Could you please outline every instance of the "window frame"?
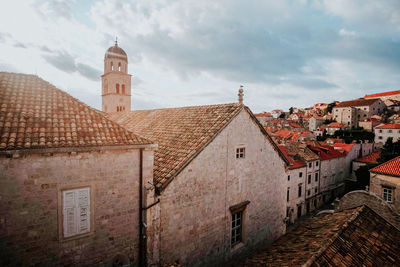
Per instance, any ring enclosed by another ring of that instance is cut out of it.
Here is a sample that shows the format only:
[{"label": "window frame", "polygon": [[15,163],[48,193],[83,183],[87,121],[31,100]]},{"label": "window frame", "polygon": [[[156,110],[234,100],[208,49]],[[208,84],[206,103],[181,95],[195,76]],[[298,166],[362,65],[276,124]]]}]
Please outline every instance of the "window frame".
[{"label": "window frame", "polygon": [[[93,235],[95,231],[94,222],[95,215],[94,204],[94,200],[95,202],[94,196],[95,188],[93,184],[82,183],[84,184],[78,184],[67,186],[59,187],[58,190],[58,238],[59,242],[69,241],[82,238]],[[90,229],[89,232],[74,235],[65,237],[63,231],[64,227],[63,202],[63,192],[66,191],[83,189],[88,187],[89,191],[89,199],[90,203],[89,204],[90,210],[89,221],[90,219],[89,225]]]},{"label": "window frame", "polygon": [[238,146],[237,148],[236,146],[235,152],[236,150],[235,157],[237,159],[242,159],[246,158],[246,147],[244,146]]},{"label": "window frame", "polygon": [[[245,242],[245,221],[246,211],[247,205],[251,202],[247,200],[240,203],[229,208],[231,212],[230,225],[231,225],[230,230],[230,241],[231,249],[235,249],[236,248]],[[238,218],[236,218],[237,214],[241,214],[239,219],[240,223],[239,225],[236,224],[238,220]],[[234,217],[235,219],[235,225],[233,225],[234,221]],[[236,231],[239,231],[239,236],[237,233]],[[235,233],[235,237],[233,237],[234,231]],[[239,238],[240,239],[236,239],[238,235]]]},{"label": "window frame", "polygon": [[[389,203],[393,203],[393,190],[394,192],[393,188],[387,187],[384,186],[383,189],[383,200]],[[385,196],[386,194],[386,198]]]}]

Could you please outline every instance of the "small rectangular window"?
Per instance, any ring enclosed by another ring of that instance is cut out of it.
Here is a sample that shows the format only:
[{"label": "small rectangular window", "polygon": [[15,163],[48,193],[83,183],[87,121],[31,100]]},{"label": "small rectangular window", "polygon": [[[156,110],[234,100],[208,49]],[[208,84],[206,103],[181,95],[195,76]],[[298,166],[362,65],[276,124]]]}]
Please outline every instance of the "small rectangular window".
[{"label": "small rectangular window", "polygon": [[302,172],[300,172],[299,175],[299,177],[302,177]]},{"label": "small rectangular window", "polygon": [[307,193],[308,196],[310,196],[311,192],[311,190],[308,190]]},{"label": "small rectangular window", "polygon": [[392,133],[392,130],[388,130],[388,133]]},{"label": "small rectangular window", "polygon": [[391,188],[383,188],[383,199],[387,202],[392,202],[392,193],[393,193]]},{"label": "small rectangular window", "polygon": [[317,187],[316,189],[315,187],[315,193],[319,192],[318,191]]},{"label": "small rectangular window", "polygon": [[319,162],[317,160],[316,162],[316,166],[318,167],[319,166]]},{"label": "small rectangular window", "polygon": [[301,197],[302,195],[302,185],[299,185],[298,188],[298,197]]},{"label": "small rectangular window", "polygon": [[290,175],[288,175],[288,181],[290,181]]},{"label": "small rectangular window", "polygon": [[67,190],[62,191],[62,205],[63,227],[63,235],[65,238],[73,236],[90,232],[90,188],[81,188],[77,189]]},{"label": "small rectangular window", "polygon": [[310,162],[308,167],[311,168],[312,166],[312,162]]},{"label": "small rectangular window", "polygon": [[242,219],[243,211],[239,211],[237,212],[232,214],[232,219],[231,238],[231,246],[234,246],[242,242]]},{"label": "small rectangular window", "polygon": [[287,201],[289,201],[290,195],[290,190],[288,187],[287,192]]},{"label": "small rectangular window", "polygon": [[236,148],[236,157],[237,159],[241,158],[245,158],[245,147],[239,147],[241,148]]},{"label": "small rectangular window", "polygon": [[308,184],[312,183],[311,182],[311,174],[309,174],[308,177]]},{"label": "small rectangular window", "polygon": [[318,179],[318,173],[315,173],[315,180],[317,183]]}]

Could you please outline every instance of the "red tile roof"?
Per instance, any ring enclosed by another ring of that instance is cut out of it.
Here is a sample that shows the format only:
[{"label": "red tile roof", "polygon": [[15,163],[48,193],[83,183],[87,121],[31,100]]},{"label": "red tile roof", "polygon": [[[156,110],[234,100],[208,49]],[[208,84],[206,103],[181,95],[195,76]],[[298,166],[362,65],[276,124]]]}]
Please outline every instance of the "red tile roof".
[{"label": "red tile roof", "polygon": [[315,142],[311,142],[313,143],[309,146],[311,150],[318,154],[321,160],[327,160],[335,158],[344,157],[345,155],[345,153],[335,150],[332,146],[326,145],[327,146],[319,144],[321,143]]},{"label": "red tile roof", "polygon": [[264,112],[260,113],[254,114],[255,117],[271,117],[272,116],[271,113],[267,112]]},{"label": "red tile roof", "polygon": [[367,163],[374,163],[376,164],[378,159],[380,155],[380,151],[376,152],[370,154],[363,157],[358,158],[355,160],[356,162]]},{"label": "red tile roof", "polygon": [[251,256],[242,262],[239,262],[236,266],[343,266],[396,266],[400,261],[400,242],[400,231],[367,206],[363,206],[358,208],[332,213],[326,213],[307,218],[295,229],[280,238],[272,244],[267,246],[262,250]]},{"label": "red tile roof", "polygon": [[400,124],[385,124],[375,127],[375,129],[400,129]]},{"label": "red tile roof", "polygon": [[336,150],[343,151],[347,154],[346,155],[353,149],[354,145],[353,143],[349,144],[341,143],[336,143],[332,145]]},{"label": "red tile roof", "polygon": [[365,106],[369,106],[376,102],[377,101],[379,101],[379,99],[365,99],[361,98],[359,99],[353,100],[341,102],[333,108],[340,107],[338,108],[345,107],[350,107]]},{"label": "red tile roof", "polygon": [[395,90],[397,91],[392,91],[380,93],[373,94],[367,95],[366,94],[364,98],[378,97],[385,96],[395,95],[400,94],[400,90]]},{"label": "red tile roof", "polygon": [[278,147],[285,157],[290,164],[289,167],[289,169],[294,169],[299,168],[307,166],[306,165],[301,159],[294,159],[291,157],[298,155],[295,153],[289,152],[285,146],[281,145],[278,146]]},{"label": "red tile roof", "polygon": [[370,172],[382,174],[387,175],[400,177],[400,156],[397,157],[382,164],[377,166],[370,170]]},{"label": "red tile roof", "polygon": [[333,122],[331,123],[327,125],[326,124],[326,128],[337,128],[348,127],[346,126],[348,125],[337,122]]},{"label": "red tile roof", "polygon": [[227,104],[201,106],[195,106],[176,108],[170,108],[150,110],[139,110],[122,113],[115,113],[110,115],[110,118],[132,131],[152,140],[158,144],[158,149],[154,155],[154,183],[158,189],[163,190],[173,178],[181,172],[185,166],[203,150],[233,118],[237,116],[243,109],[247,111],[250,116],[280,155],[285,162],[286,160],[268,134],[248,108],[237,103]]},{"label": "red tile roof", "polygon": [[83,103],[40,78],[34,75],[21,74],[0,72],[0,150],[15,150],[26,149],[80,147],[105,146],[128,145],[151,144],[152,142],[136,135],[105,117],[103,113]]}]

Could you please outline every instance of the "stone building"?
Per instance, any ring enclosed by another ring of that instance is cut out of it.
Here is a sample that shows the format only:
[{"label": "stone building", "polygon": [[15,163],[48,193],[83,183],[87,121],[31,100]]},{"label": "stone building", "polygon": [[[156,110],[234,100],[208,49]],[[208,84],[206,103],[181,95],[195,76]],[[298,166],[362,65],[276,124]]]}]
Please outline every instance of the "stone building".
[{"label": "stone building", "polygon": [[364,99],[360,98],[355,100],[345,101],[340,103],[333,108],[333,117],[336,121],[341,123],[346,124],[351,128],[358,127],[358,122],[365,119],[369,118],[374,115],[382,113],[385,110],[386,106],[382,100],[378,99]]},{"label": "stone building", "polygon": [[375,167],[370,170],[370,191],[381,197],[385,201],[391,204],[400,213],[400,156],[393,159]]},{"label": "stone building", "polygon": [[132,133],[108,119],[100,112],[86,105],[36,76],[11,73],[0,73],[0,257],[0,266],[11,266],[44,265],[44,266],[110,264],[115,261],[135,264],[139,261],[140,241],[139,215],[142,208],[140,198],[140,183],[145,184],[153,179],[153,151],[156,147],[151,142]]},{"label": "stone building", "polygon": [[365,99],[380,99],[383,101],[390,99],[391,99],[395,100],[400,101],[400,90],[396,90],[398,91],[392,91],[380,93],[373,94],[367,95],[364,96]]},{"label": "stone building", "polygon": [[123,113],[116,113],[109,115],[113,120],[130,130],[156,142],[160,148],[155,152],[154,169],[154,201],[159,203],[148,210],[155,230],[148,232],[148,248],[152,248],[147,263],[167,264],[177,262],[183,265],[191,265],[204,266],[223,262],[244,254],[261,244],[274,241],[285,232],[286,202],[286,160],[259,122],[248,108],[240,103],[147,110],[139,110]]},{"label": "stone building", "polygon": [[131,110],[131,76],[128,72],[128,60],[127,55],[123,49],[119,47],[117,41],[115,41],[115,45],[111,47],[106,51],[104,59],[104,74],[101,76],[102,80],[102,110],[105,112],[122,112]]},{"label": "stone building", "polygon": [[395,142],[400,139],[400,124],[382,124],[374,128],[375,136],[375,143],[380,143],[385,144],[388,138],[392,138],[394,143]]},{"label": "stone building", "polygon": [[316,116],[309,118],[309,130],[312,131],[316,130],[319,126],[323,125],[324,119],[321,117],[314,117]]}]

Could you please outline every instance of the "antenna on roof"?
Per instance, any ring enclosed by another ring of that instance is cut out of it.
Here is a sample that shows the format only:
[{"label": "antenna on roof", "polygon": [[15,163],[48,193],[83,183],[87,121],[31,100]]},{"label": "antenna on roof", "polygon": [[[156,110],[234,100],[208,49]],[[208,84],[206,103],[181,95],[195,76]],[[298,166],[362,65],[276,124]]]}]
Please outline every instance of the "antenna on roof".
[{"label": "antenna on roof", "polygon": [[244,97],[243,90],[243,85],[240,85],[240,87],[238,91],[239,92],[238,94],[238,98],[239,104],[243,105],[243,95]]}]

